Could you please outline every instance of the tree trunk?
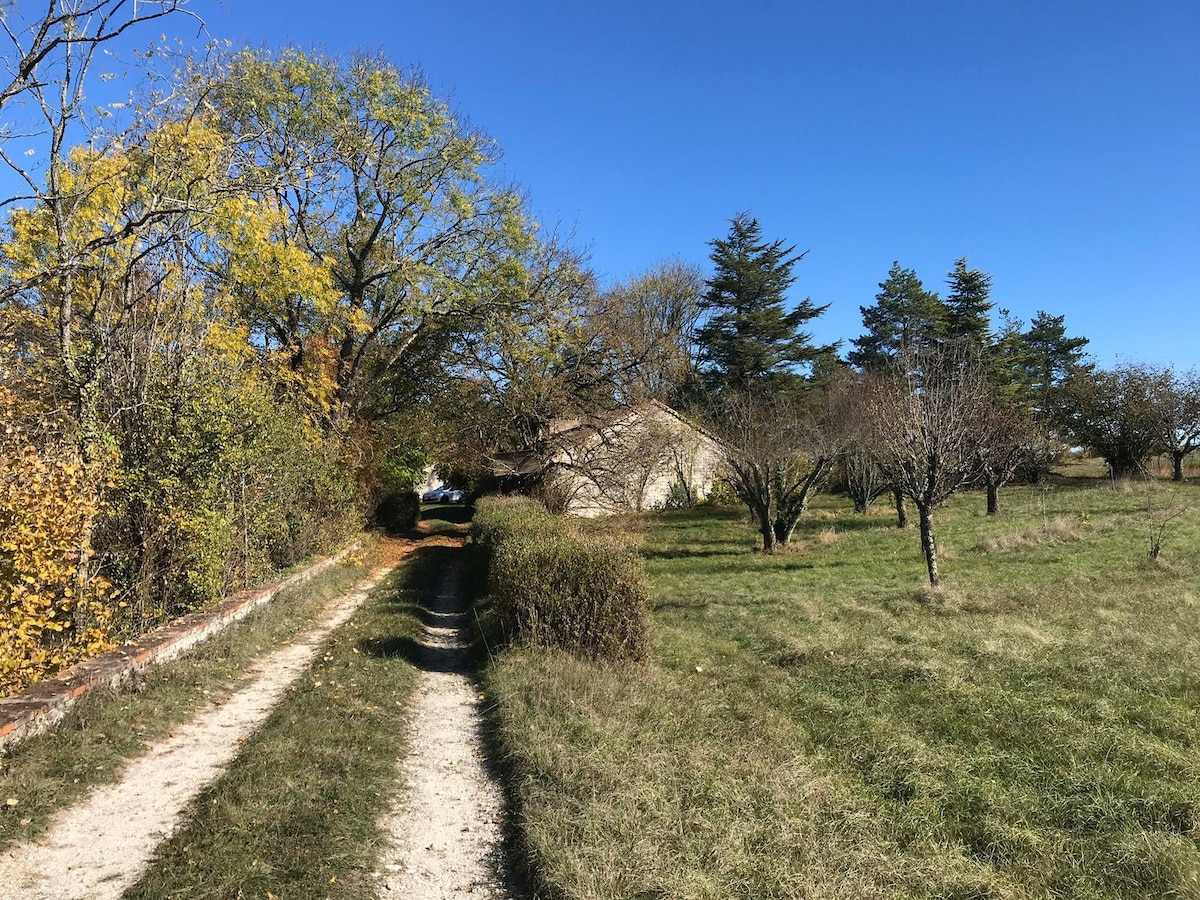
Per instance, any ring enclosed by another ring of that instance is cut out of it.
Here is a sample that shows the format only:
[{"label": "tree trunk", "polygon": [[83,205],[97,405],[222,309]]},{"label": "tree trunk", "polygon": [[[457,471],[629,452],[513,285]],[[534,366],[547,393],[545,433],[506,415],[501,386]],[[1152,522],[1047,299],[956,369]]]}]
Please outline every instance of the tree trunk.
[{"label": "tree trunk", "polygon": [[864,500],[857,498],[855,500],[854,510],[856,514],[866,514],[868,510],[868,505]]},{"label": "tree trunk", "polygon": [[1183,480],[1183,471],[1182,464],[1185,454],[1175,449],[1172,453],[1173,468],[1172,481],[1179,482]]},{"label": "tree trunk", "polygon": [[992,516],[996,515],[998,511],[998,497],[999,483],[992,479],[986,480],[987,506],[987,515]]},{"label": "tree trunk", "polygon": [[770,554],[774,553],[776,545],[776,538],[773,524],[769,517],[764,515],[760,517],[760,532],[763,538],[763,552]]},{"label": "tree trunk", "polygon": [[789,544],[799,517],[783,517],[781,516],[776,518],[774,525],[774,531],[776,542],[780,545],[785,546]]},{"label": "tree trunk", "polygon": [[926,560],[929,579],[931,586],[936,587],[940,584],[937,565],[936,543],[933,531],[931,510],[920,506],[919,511],[919,520],[922,550]]},{"label": "tree trunk", "polygon": [[763,540],[763,552],[768,553],[773,553],[776,546],[776,539],[773,520],[769,507],[758,503],[749,504],[752,518],[756,523]]},{"label": "tree trunk", "polygon": [[908,523],[907,514],[904,495],[898,487],[894,487],[893,490],[894,499],[897,516],[897,527],[903,529],[907,527]]},{"label": "tree trunk", "polygon": [[1107,461],[1110,469],[1110,476],[1114,481],[1119,481],[1136,478],[1144,469],[1144,460],[1131,458],[1124,454]]}]

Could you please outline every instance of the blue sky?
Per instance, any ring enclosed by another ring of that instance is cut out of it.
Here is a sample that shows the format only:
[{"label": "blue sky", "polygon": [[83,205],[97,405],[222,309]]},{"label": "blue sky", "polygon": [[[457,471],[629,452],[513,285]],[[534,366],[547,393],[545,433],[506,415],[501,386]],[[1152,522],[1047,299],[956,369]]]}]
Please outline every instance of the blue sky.
[{"label": "blue sky", "polygon": [[707,241],[726,232],[729,217],[744,209],[758,217],[768,238],[783,237],[810,253],[798,267],[794,296],[832,305],[814,329],[823,341],[860,333],[859,304],[870,303],[893,259],[916,269],[930,287],[940,287],[955,258],[963,255],[994,276],[994,300],[1027,320],[1038,309],[1066,315],[1069,331],[1091,337],[1093,354],[1106,366],[1120,358],[1200,366],[1200,5],[1193,0],[1133,3],[1102,0],[849,0],[814,3],[756,2],[420,2],[264,0],[192,0],[213,36],[258,45],[319,46],[331,52],[381,48],[397,62],[421,66],[431,84],[504,147],[503,175],[525,185],[542,220],[571,226],[602,279],[613,280],[674,256],[707,265]]}]

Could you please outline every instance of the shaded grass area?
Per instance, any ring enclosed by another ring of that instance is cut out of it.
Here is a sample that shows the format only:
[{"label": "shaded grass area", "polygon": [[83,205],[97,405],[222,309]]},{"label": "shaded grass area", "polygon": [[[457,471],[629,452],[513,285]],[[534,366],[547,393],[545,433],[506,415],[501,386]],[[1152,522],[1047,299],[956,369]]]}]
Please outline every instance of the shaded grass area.
[{"label": "shaded grass area", "polygon": [[467,504],[422,504],[417,531],[424,534],[463,534],[471,520],[473,509]]},{"label": "shaded grass area", "polygon": [[16,799],[16,804],[0,806],[0,847],[40,836],[53,812],[71,805],[95,786],[118,781],[124,763],[189,720],[202,707],[230,696],[247,681],[247,669],[255,659],[287,642],[312,625],[323,606],[361,580],[379,555],[379,545],[373,544],[351,562],[335,566],[306,583],[281,593],[272,601],[170,663],[149,668],[124,689],[94,691],[82,698],[53,730],[24,742],[0,758],[0,800]]},{"label": "shaded grass area", "polygon": [[375,898],[377,883],[373,873],[386,838],[376,825],[388,807],[405,741],[405,716],[417,673],[409,661],[424,601],[435,591],[447,561],[445,547],[425,546],[416,550],[405,566],[383,582],[351,620],[333,633],[322,655],[247,743],[224,775],[200,795],[188,820],[161,848],[146,876],[125,895],[129,898],[308,898]]},{"label": "shaded grass area", "polygon": [[1147,500],[1140,485],[1117,491],[1065,482],[1050,490],[1008,489],[1000,517],[982,516],[983,497],[968,493],[939,514],[939,539],[946,552],[944,590],[926,590],[916,531],[897,531],[887,510],[855,517],[838,498],[822,498],[801,527],[794,551],[770,557],[752,551],[754,532],[739,512],[669,513],[629,520],[628,529],[642,544],[656,605],[654,662],[638,670],[589,666],[556,654],[523,651],[502,656],[487,671],[487,689],[497,702],[494,725],[511,771],[523,850],[545,896],[580,898],[856,897],[1001,898],[1200,897],[1200,601],[1200,487],[1170,489],[1189,510],[1169,532],[1160,566],[1146,562]]}]

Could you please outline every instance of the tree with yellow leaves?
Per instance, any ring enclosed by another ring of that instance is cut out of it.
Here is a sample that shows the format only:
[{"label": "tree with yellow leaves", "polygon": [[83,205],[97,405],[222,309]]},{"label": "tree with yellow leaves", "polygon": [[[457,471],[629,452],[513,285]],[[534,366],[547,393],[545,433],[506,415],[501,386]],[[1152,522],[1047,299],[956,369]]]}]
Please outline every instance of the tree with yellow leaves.
[{"label": "tree with yellow leaves", "polygon": [[287,49],[279,54],[245,50],[232,59],[210,96],[235,153],[236,167],[249,176],[256,201],[287,214],[275,241],[329,264],[337,299],[332,308],[301,292],[246,296],[243,310],[261,344],[288,352],[293,367],[302,368],[313,353],[332,353],[337,420],[362,412],[377,385],[402,371],[424,341],[447,340],[487,324],[504,301],[518,252],[529,244],[532,229],[517,191],[493,182],[487,172],[500,153],[492,139],[467,125],[418,78],[379,56],[359,54],[344,61]]}]

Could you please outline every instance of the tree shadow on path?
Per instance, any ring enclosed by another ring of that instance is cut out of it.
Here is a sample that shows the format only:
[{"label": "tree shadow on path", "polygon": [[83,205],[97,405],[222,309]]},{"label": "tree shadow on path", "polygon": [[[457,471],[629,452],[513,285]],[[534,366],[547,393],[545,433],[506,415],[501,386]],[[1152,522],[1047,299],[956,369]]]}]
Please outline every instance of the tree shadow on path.
[{"label": "tree shadow on path", "polygon": [[387,602],[403,609],[414,621],[416,634],[380,637],[360,641],[359,651],[376,657],[401,659],[424,672],[462,675],[469,679],[479,699],[479,735],[483,752],[482,763],[487,776],[500,786],[503,800],[500,844],[489,864],[507,900],[531,900],[536,896],[517,861],[523,858],[521,839],[514,821],[510,784],[511,772],[503,766],[488,709],[478,691],[478,672],[488,659],[475,611],[475,601],[481,582],[471,571],[472,551],[457,541],[429,543],[417,548],[410,557],[395,592]]}]

